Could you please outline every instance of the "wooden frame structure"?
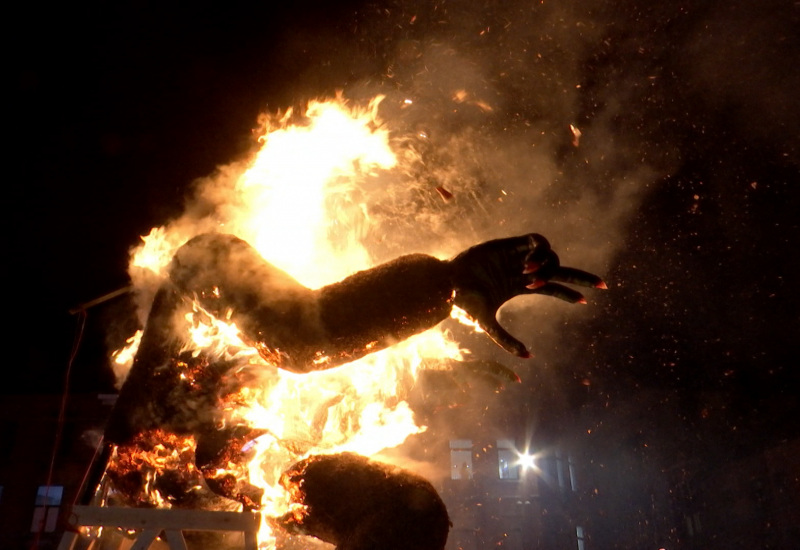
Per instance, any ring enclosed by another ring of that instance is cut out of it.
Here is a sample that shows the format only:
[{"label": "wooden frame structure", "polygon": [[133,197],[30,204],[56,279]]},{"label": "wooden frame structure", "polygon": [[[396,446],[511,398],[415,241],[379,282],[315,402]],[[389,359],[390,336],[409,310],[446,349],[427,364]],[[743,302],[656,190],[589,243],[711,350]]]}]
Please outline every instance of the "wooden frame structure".
[{"label": "wooden frame structure", "polygon": [[148,550],[161,534],[169,550],[189,550],[184,535],[184,531],[225,531],[240,532],[244,534],[244,550],[257,550],[257,535],[261,519],[257,513],[245,512],[168,509],[147,509],[74,505],[70,521],[73,530],[65,532],[57,550],[92,550],[93,542],[86,546],[81,545],[82,538],[78,531],[79,527],[93,527],[118,528],[136,532],[135,540],[129,550]]}]

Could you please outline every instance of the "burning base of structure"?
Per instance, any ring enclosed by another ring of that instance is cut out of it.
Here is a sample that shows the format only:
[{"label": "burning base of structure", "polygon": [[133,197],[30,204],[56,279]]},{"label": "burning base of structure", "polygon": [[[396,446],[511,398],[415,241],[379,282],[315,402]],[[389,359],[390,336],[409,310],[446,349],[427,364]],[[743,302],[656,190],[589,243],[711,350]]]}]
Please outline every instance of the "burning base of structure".
[{"label": "burning base of structure", "polygon": [[[352,452],[327,455],[313,455],[294,464],[281,475],[280,484],[290,496],[289,511],[279,517],[265,518],[270,526],[289,535],[311,536],[334,545],[340,550],[440,550],[444,548],[451,525],[445,505],[430,482],[407,470],[373,461]],[[136,507],[158,504],[179,509],[229,510],[236,509],[234,501],[221,496],[242,501],[242,495],[236,488],[241,486],[241,480],[224,471],[215,487],[194,466],[194,454],[190,439],[163,433],[145,433],[126,446],[117,447],[106,472],[119,504]],[[257,506],[255,498],[260,498],[262,492],[251,486],[245,501]],[[155,492],[165,497],[162,503],[148,502],[148,495]]]}]

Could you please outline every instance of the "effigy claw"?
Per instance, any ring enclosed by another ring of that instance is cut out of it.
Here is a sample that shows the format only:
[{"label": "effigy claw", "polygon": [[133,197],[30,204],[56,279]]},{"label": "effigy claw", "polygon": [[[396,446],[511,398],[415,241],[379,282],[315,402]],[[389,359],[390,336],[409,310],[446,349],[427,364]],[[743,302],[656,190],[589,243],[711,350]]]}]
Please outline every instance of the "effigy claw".
[{"label": "effigy claw", "polygon": [[524,262],[523,274],[531,274],[536,272],[541,266],[538,262],[528,261]]},{"label": "effigy claw", "polygon": [[542,279],[536,279],[531,283],[524,287],[530,290],[536,290],[547,284],[547,281]]},{"label": "effigy claw", "polygon": [[584,296],[580,293],[570,288],[558,283],[547,282],[547,283],[539,287],[535,292],[537,294],[546,295],[571,303],[577,303],[586,304],[587,302]]},{"label": "effigy claw", "polygon": [[598,276],[588,272],[579,269],[568,267],[560,267],[552,274],[551,279],[559,282],[601,289],[607,289],[606,283]]},{"label": "effigy claw", "polygon": [[525,345],[514,337],[503,328],[499,324],[495,319],[493,322],[482,322],[481,325],[490,338],[503,349],[521,358],[530,358],[531,354]]},{"label": "effigy claw", "polygon": [[472,247],[453,258],[450,262],[453,284],[453,303],[462,309],[502,348],[519,357],[531,357],[526,346],[504,329],[497,320],[497,312],[502,305],[516,296],[527,294],[539,294],[554,297],[569,303],[586,304],[586,298],[582,294],[564,285],[575,285],[603,289],[608,288],[600,277],[579,269],[561,266],[558,255],[552,250],[548,241],[541,235],[533,233],[517,237],[489,241]]}]

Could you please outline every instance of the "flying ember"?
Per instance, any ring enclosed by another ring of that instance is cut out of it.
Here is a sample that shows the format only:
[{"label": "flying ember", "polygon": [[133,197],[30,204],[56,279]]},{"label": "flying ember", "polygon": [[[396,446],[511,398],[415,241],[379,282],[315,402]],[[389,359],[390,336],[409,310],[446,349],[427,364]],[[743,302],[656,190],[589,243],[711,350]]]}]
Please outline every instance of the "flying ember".
[{"label": "flying ember", "polygon": [[[404,255],[388,262],[377,262],[372,251],[374,192],[384,178],[398,178],[402,173],[390,133],[377,116],[380,97],[364,109],[348,107],[342,98],[312,103],[301,116],[291,112],[266,120],[260,148],[249,163],[209,181],[197,191],[201,208],[166,226],[153,229],[132,256],[131,276],[148,308],[144,333],[115,359],[133,358],[105,436],[110,449],[107,473],[117,499],[124,505],[165,507],[258,510],[265,519],[258,541],[263,548],[279,546],[279,538],[301,533],[350,548],[368,548],[377,531],[390,532],[398,548],[442,548],[447,537],[447,512],[432,485],[414,474],[365,460],[426,429],[417,424],[407,400],[421,365],[464,358],[465,353],[439,325],[455,311],[512,354],[527,358],[527,348],[497,323],[496,309],[519,294],[544,294],[574,303],[586,302],[580,294],[558,282],[604,288],[602,281],[589,273],[561,266],[544,236],[532,234],[485,242],[443,261],[452,251]],[[361,511],[330,516],[331,494],[342,492],[343,479],[360,484]],[[430,522],[421,524],[412,509],[422,497]],[[385,492],[409,485],[418,489],[387,500]],[[424,530],[388,527],[389,517]],[[385,490],[375,486],[371,479],[386,479]],[[386,509],[406,505],[408,515]]]}]

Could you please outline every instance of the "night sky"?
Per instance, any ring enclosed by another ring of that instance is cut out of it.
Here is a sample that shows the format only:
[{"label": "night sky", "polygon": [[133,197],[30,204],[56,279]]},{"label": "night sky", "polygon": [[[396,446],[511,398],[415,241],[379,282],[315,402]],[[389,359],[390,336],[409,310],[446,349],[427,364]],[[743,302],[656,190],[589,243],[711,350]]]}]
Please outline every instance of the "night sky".
[{"label": "night sky", "polygon": [[[548,182],[536,220],[510,211],[533,231],[560,236],[570,229],[599,233],[610,246],[601,256],[582,262],[580,236],[569,261],[602,272],[611,290],[590,295],[589,313],[559,315],[556,328],[531,329],[544,374],[532,384],[551,383],[568,411],[597,419],[589,429],[604,430],[637,419],[633,433],[670,438],[687,450],[701,440],[748,450],[798,435],[800,379],[798,374],[800,203],[800,4],[791,1],[615,2],[607,1],[527,3],[475,2],[295,3],[295,7],[249,6],[165,8],[145,3],[116,3],[100,8],[33,8],[9,23],[16,35],[9,51],[11,100],[5,102],[11,121],[11,176],[6,183],[7,294],[12,331],[4,393],[60,392],[79,318],[69,309],[126,285],[128,252],[149,229],[179,215],[195,180],[251,151],[258,116],[343,89],[357,97],[372,89],[410,95],[432,111],[448,103],[455,82],[490,99],[503,114],[477,128],[505,142],[529,138],[547,158]],[[121,299],[90,310],[70,381],[72,391],[112,391],[114,381],[105,361],[105,340],[117,345],[136,327],[131,303]],[[477,118],[469,114],[437,117],[430,126],[464,134]],[[511,155],[503,158],[509,172],[537,164]],[[571,146],[570,123],[583,129],[581,147]],[[576,214],[568,205],[585,202],[588,188],[593,199]],[[454,71],[447,55],[470,70]]]}]

